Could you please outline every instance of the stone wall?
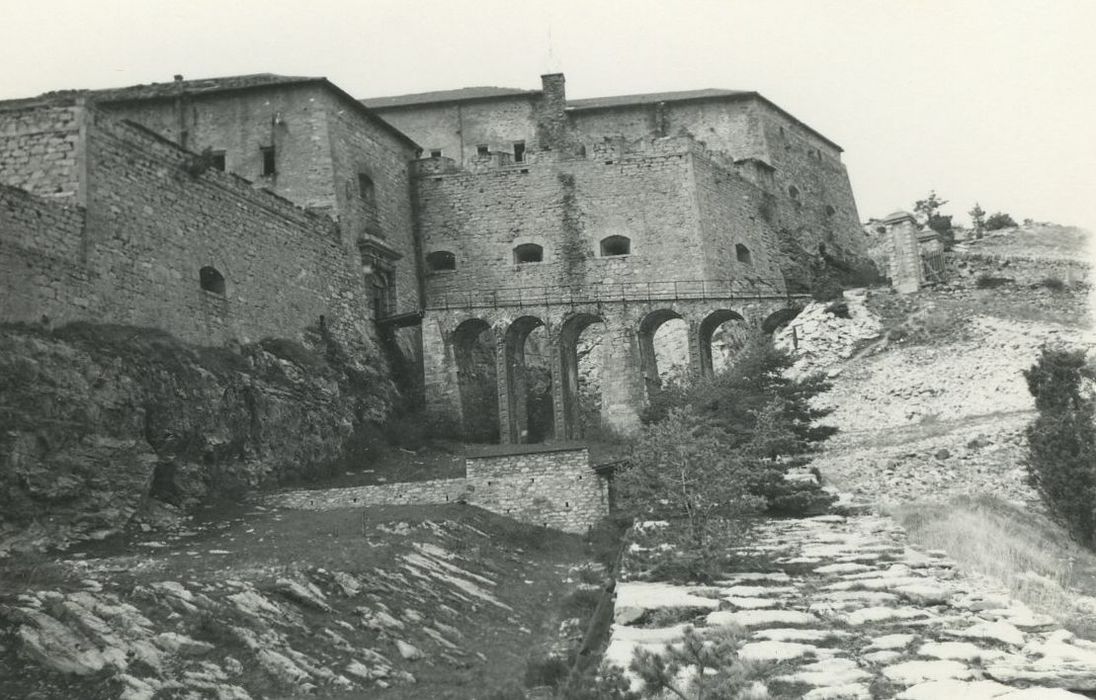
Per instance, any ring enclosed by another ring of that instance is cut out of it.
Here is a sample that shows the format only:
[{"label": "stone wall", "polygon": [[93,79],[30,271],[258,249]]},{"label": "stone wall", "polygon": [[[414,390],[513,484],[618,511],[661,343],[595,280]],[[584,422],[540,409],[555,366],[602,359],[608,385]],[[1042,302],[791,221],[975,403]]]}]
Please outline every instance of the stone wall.
[{"label": "stone wall", "polygon": [[[193,155],[142,128],[89,110],[84,117],[86,136],[78,146],[84,152],[76,168],[86,179],[79,183],[87,208],[51,201],[9,188],[0,190],[4,208],[0,237],[5,253],[0,279],[2,321],[57,322],[85,320],[162,328],[189,342],[206,345],[253,341],[266,337],[299,337],[304,328],[324,322],[345,344],[364,349],[374,344],[368,293],[356,255],[340,246],[338,226],[327,217],[304,210],[233,175],[212,170],[188,172]],[[199,270],[210,265],[224,277],[223,294],[201,288]],[[61,105],[54,109],[27,108],[47,125],[64,117],[70,106]],[[0,112],[0,125],[11,119],[25,123],[29,113]],[[18,182],[20,172],[8,167],[3,174]]]},{"label": "stone wall", "polygon": [[[395,304],[387,310],[393,313],[416,310],[419,305],[419,280],[407,164],[416,157],[417,149],[356,109],[343,97],[318,81],[299,84],[268,85],[260,89],[185,94],[179,99],[148,99],[101,103],[101,109],[136,122],[196,153],[208,148],[225,156],[225,168],[302,206],[330,213],[340,224],[337,235],[346,249],[353,254],[363,233],[376,237],[403,257],[394,264]],[[275,147],[275,173],[263,175],[262,147]],[[372,186],[364,197],[359,175],[367,175]]]},{"label": "stone wall", "polygon": [[58,103],[32,102],[16,103],[0,107],[0,183],[19,188],[44,197],[67,201],[76,201],[80,183],[79,156],[84,111],[82,105],[73,99]]},{"label": "stone wall", "polygon": [[424,156],[434,151],[441,151],[441,156],[454,160],[458,165],[467,166],[480,158],[478,147],[485,144],[490,152],[513,153],[514,142],[524,142],[528,151],[535,151],[537,147],[534,113],[536,94],[511,96],[464,102],[447,102],[405,107],[377,108],[372,109],[398,129],[412,136],[424,149]]},{"label": "stone wall", "polygon": [[570,444],[490,448],[466,457],[466,478],[384,484],[318,491],[298,491],[274,497],[281,506],[320,510],[364,506],[419,504],[423,505],[465,502],[520,521],[573,533],[584,533],[609,513],[608,489],[605,481],[590,467],[587,447]]},{"label": "stone wall", "polygon": [[[426,290],[428,306],[444,306],[467,296],[467,291],[590,285],[645,284],[649,282],[745,279],[760,276],[778,278],[773,229],[761,220],[762,192],[742,177],[706,159],[705,151],[690,138],[677,138],[629,144],[627,148],[591,148],[586,158],[558,158],[552,153],[531,154],[529,162],[467,170],[445,160],[419,161],[416,181],[424,254],[445,250],[457,256],[455,270],[427,271]],[[629,255],[601,256],[600,241],[610,236],[624,236],[632,241]],[[543,247],[542,263],[516,263],[515,247],[530,243]],[[743,242],[756,254],[753,266],[736,263],[734,244]]]},{"label": "stone wall", "polygon": [[994,277],[1011,279],[1016,285],[1037,285],[1049,279],[1057,279],[1068,285],[1093,283],[1092,266],[1082,260],[979,252],[966,252],[954,251],[949,254],[948,268],[951,275],[949,283],[975,286],[979,277]]}]

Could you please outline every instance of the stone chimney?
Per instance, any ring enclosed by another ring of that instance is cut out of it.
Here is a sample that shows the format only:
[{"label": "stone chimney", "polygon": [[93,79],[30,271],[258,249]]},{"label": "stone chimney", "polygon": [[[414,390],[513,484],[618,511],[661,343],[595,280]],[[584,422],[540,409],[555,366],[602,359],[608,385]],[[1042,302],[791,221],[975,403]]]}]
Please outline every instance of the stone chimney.
[{"label": "stone chimney", "polygon": [[913,215],[899,210],[884,218],[881,223],[887,228],[889,255],[889,274],[894,288],[900,293],[905,294],[917,292],[922,284],[922,266],[918,236],[918,225]]},{"label": "stone chimney", "polygon": [[540,150],[559,150],[565,145],[567,128],[565,78],[564,74],[560,73],[541,75],[542,87],[542,95],[537,111],[537,134]]}]

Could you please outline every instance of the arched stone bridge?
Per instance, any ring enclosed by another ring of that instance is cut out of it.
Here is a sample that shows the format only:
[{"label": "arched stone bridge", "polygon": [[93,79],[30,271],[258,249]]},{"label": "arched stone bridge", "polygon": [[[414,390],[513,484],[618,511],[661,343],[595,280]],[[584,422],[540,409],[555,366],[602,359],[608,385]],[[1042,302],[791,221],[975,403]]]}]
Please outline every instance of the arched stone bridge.
[{"label": "arched stone bridge", "polygon": [[427,308],[423,320],[424,370],[428,407],[459,418],[469,437],[511,443],[529,441],[528,377],[524,344],[532,331],[544,327],[551,383],[553,435],[557,439],[576,439],[584,436],[579,406],[578,339],[591,324],[603,323],[600,377],[602,423],[627,433],[637,429],[640,413],[660,384],[653,340],[657,329],[671,319],[683,319],[688,329],[689,372],[707,377],[713,373],[712,338],[718,326],[732,319],[769,332],[803,302],[799,297],[775,296],[746,298],[594,301],[532,304],[462,308]]}]

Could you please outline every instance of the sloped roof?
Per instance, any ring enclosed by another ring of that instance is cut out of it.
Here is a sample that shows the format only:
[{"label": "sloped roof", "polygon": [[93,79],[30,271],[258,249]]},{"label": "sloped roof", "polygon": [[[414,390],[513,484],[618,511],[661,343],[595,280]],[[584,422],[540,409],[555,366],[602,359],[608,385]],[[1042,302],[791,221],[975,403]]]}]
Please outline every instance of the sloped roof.
[{"label": "sloped roof", "polygon": [[421,151],[421,147],[408,136],[374,113],[363,104],[324,77],[286,76],[269,73],[255,74],[155,83],[116,88],[94,90],[60,91],[47,93],[41,97],[55,97],[87,95],[95,101],[104,103],[170,99],[182,94],[196,95],[294,85],[317,84],[329,90],[351,105],[360,113],[378,126],[412,147]]},{"label": "sloped roof", "polygon": [[387,97],[365,98],[360,101],[371,109],[378,109],[446,102],[475,100],[505,97],[537,95],[541,90],[529,90],[491,86],[475,86],[463,88],[401,95]]},{"label": "sloped roof", "polygon": [[680,101],[750,95],[756,95],[755,92],[709,88],[694,90],[625,95],[572,100],[568,100],[568,108],[574,110],[605,108],[642,104],[653,104],[661,102]]},{"label": "sloped roof", "polygon": [[268,73],[174,81],[159,83],[142,84],[117,88],[102,89],[86,91],[96,99],[104,102],[151,99],[173,97],[181,91],[191,94],[197,94],[294,84],[320,80],[324,78],[301,76],[286,76]]}]

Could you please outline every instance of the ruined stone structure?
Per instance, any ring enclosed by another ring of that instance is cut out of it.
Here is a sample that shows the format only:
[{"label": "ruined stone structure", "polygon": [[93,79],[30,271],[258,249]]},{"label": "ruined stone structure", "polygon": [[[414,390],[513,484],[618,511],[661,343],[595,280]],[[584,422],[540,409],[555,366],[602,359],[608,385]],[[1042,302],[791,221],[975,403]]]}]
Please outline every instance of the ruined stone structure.
[{"label": "ruined stone structure", "polygon": [[[712,372],[711,338],[719,324],[732,320],[757,327],[803,292],[794,273],[797,256],[824,248],[832,255],[860,255],[864,241],[838,146],[756,93],[713,90],[568,101],[562,74],[543,76],[541,90],[474,89],[358,101],[324,79],[263,75],[54,94],[0,105],[0,242],[1,320],[42,321],[94,320],[161,327],[195,343],[216,344],[301,334],[303,328],[325,323],[359,346],[395,339],[423,383],[427,406],[461,420],[471,437],[517,443],[582,437],[577,362],[583,331],[596,324],[602,330],[601,411],[605,424],[632,429],[644,404],[660,388],[652,338],[661,324],[678,317],[687,323],[691,372]],[[539,334],[540,373],[529,373],[526,340]]]}]

